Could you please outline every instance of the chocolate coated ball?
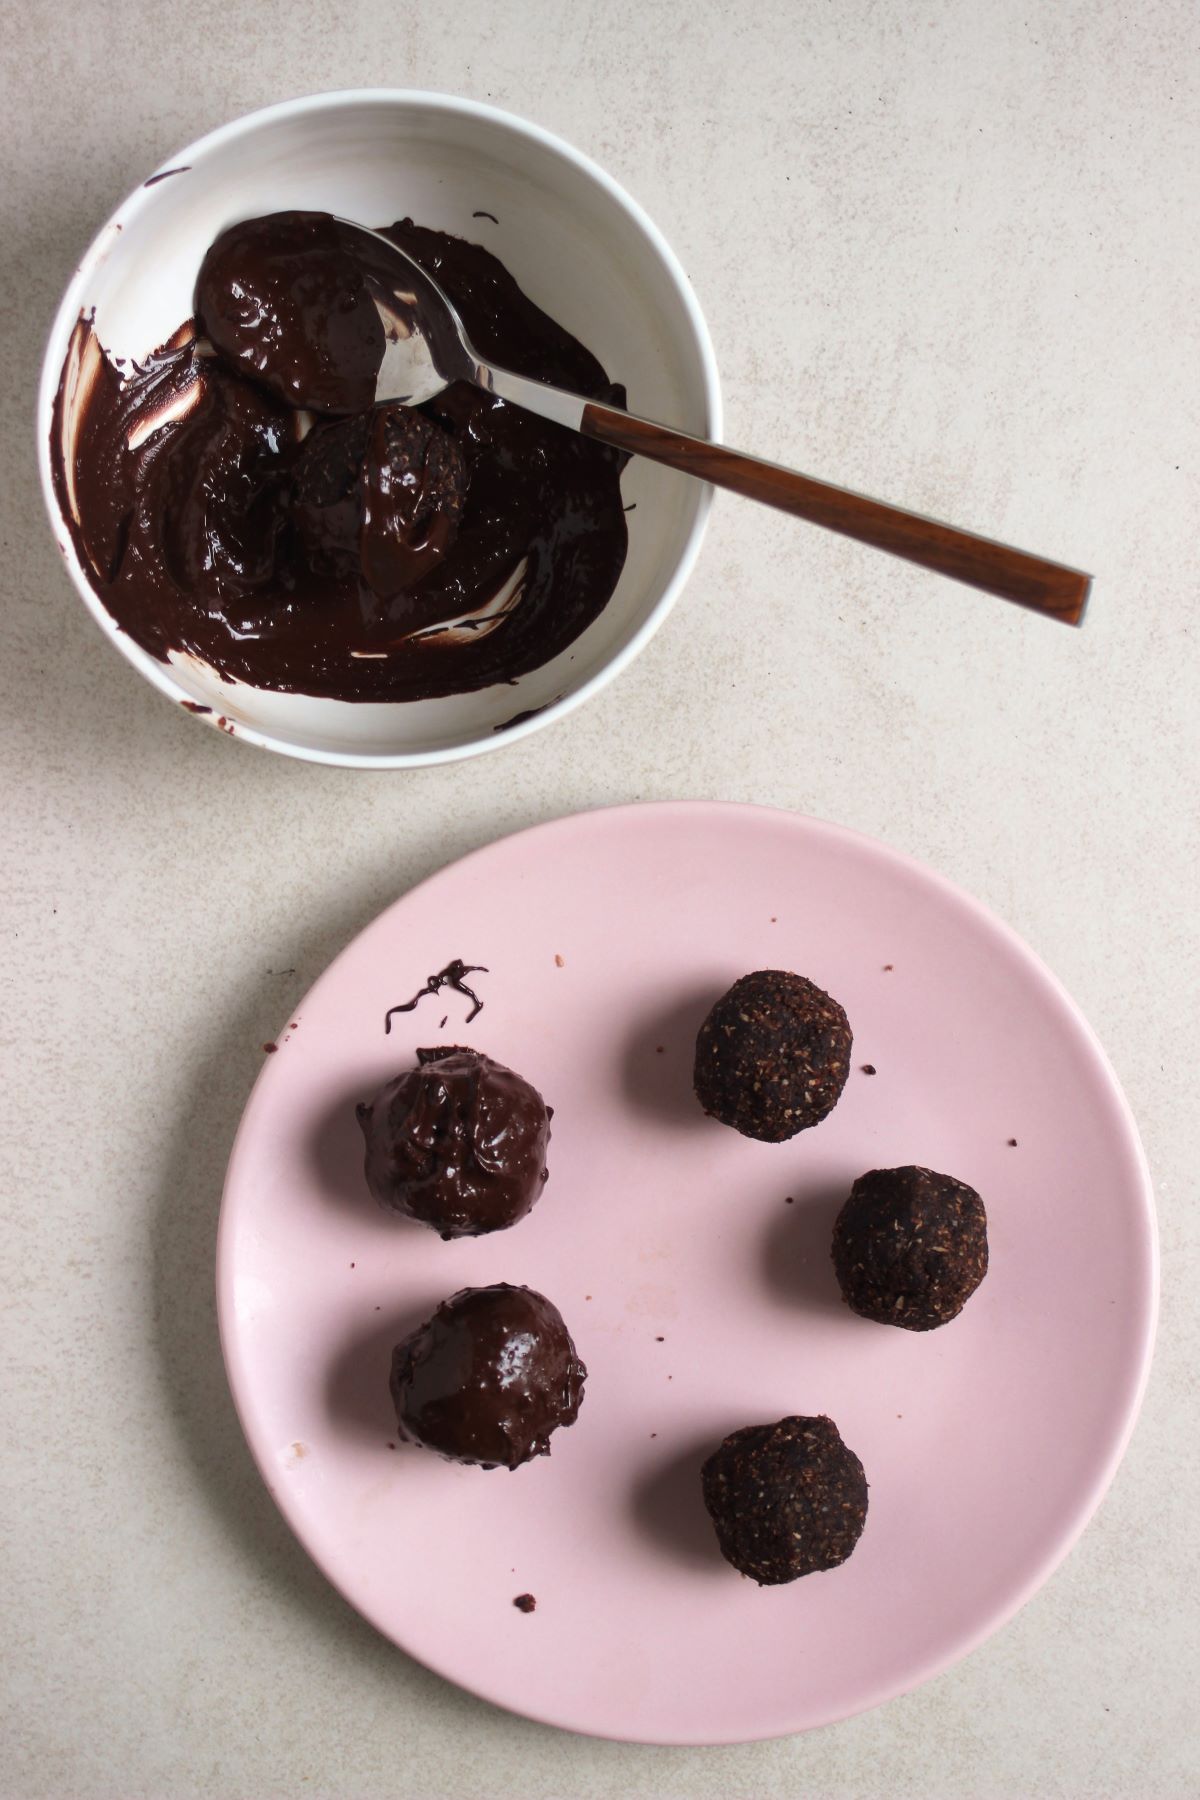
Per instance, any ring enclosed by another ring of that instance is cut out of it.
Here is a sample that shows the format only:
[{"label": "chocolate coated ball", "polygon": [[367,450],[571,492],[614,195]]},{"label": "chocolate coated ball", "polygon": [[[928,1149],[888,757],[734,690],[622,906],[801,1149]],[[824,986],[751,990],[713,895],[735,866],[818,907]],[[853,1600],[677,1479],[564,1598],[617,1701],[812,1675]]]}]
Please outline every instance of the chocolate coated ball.
[{"label": "chocolate coated ball", "polygon": [[550,1110],[532,1085],[511,1069],[472,1049],[457,1046],[417,1050],[418,1067],[398,1075],[356,1111],[365,1137],[365,1174],[370,1191],[383,1207],[432,1226],[447,1238],[480,1235],[509,1227],[530,1212],[547,1179],[546,1156],[550,1133]]},{"label": "chocolate coated ball", "polygon": [[560,1313],[548,1299],[528,1287],[502,1285],[462,1290],[437,1308],[433,1316],[394,1349],[390,1387],[401,1437],[458,1462],[512,1469],[549,1450],[551,1433],[577,1418],[586,1374]]}]

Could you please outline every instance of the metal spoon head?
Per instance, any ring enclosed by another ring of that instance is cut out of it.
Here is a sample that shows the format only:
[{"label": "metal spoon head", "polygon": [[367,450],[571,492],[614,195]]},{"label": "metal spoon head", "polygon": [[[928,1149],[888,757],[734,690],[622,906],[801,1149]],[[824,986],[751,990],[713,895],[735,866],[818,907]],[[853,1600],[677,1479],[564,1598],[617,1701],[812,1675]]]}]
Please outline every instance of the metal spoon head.
[{"label": "metal spoon head", "polygon": [[461,319],[442,287],[409,255],[381,233],[350,220],[339,219],[340,226],[357,234],[364,278],[384,329],[385,348],[376,383],[376,404],[395,403],[416,406],[431,399],[454,381],[464,380],[486,385],[484,368],[468,341]]}]

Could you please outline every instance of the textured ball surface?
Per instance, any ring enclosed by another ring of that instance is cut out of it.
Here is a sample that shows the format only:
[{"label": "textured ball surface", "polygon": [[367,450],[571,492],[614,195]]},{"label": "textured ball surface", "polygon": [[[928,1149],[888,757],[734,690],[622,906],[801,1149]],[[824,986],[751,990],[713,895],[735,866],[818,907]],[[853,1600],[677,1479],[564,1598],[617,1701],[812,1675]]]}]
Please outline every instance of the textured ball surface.
[{"label": "textured ball surface", "polygon": [[782,1142],[822,1121],[838,1101],[848,1077],[853,1039],[846,1015],[839,1003],[806,978],[787,971],[764,970],[741,977],[715,1004],[698,1033],[694,1071],[695,1092],[706,1112],[746,1136],[768,1142]]},{"label": "textured ball surface", "polygon": [[702,1483],[704,1502],[712,1518],[722,1554],[736,1568],[762,1585],[780,1585],[811,1573],[834,1568],[850,1557],[867,1519],[868,1489],[861,1462],[842,1440],[835,1424],[828,1417],[789,1416],[773,1424],[747,1427],[728,1436],[702,1466]]},{"label": "textured ball surface", "polygon": [[834,1225],[832,1253],[835,1271],[844,1300],[855,1311],[869,1319],[918,1331],[931,1330],[955,1318],[983,1279],[988,1269],[987,1221],[983,1202],[977,1191],[951,1177],[916,1165],[867,1172],[857,1180]]}]

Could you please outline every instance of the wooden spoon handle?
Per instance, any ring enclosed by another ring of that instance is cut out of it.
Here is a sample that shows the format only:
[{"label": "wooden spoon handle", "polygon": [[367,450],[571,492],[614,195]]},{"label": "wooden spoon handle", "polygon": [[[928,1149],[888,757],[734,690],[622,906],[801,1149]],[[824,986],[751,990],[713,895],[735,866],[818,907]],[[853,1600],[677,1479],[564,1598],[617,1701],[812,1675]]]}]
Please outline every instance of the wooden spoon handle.
[{"label": "wooden spoon handle", "polygon": [[1090,576],[974,534],[806,476],[792,470],[672,430],[598,402],[585,403],[578,430],[627,452],[639,454],[885,551],[1068,624],[1081,624],[1090,588]]}]

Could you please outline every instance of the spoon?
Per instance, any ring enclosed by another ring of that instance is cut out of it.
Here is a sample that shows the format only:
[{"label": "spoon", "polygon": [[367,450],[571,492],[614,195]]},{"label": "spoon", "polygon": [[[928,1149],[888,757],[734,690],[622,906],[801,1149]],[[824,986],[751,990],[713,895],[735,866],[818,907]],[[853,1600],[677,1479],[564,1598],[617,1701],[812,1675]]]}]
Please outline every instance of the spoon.
[{"label": "spoon", "polygon": [[434,278],[386,236],[352,221],[338,222],[374,244],[374,252],[364,257],[364,274],[384,328],[386,345],[376,384],[376,403],[423,404],[455,381],[467,381],[544,418],[627,452],[639,454],[1068,624],[1080,625],[1090,589],[1090,577],[1079,571],[660,424],[491,364],[472,346],[454,305]]}]

